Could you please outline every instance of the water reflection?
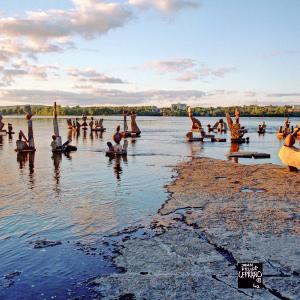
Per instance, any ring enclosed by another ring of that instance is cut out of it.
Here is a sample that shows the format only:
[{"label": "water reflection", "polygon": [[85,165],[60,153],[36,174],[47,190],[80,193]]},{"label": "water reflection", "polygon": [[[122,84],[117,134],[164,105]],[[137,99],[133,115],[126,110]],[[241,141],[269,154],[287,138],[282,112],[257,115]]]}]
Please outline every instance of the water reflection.
[{"label": "water reflection", "polygon": [[116,157],[111,157],[110,156],[108,165],[111,166],[113,165],[113,170],[117,180],[120,181],[121,181],[121,175],[123,172],[122,165],[123,163],[127,164],[128,160],[127,161],[127,156],[114,156]]},{"label": "water reflection", "polygon": [[134,147],[137,141],[137,139],[133,138],[131,139],[131,143]]},{"label": "water reflection", "polygon": [[87,130],[84,130],[83,133],[83,141],[85,142],[87,138]]},{"label": "water reflection", "polygon": [[90,139],[93,143],[94,138],[93,131],[90,131]]},{"label": "water reflection", "polygon": [[11,143],[13,139],[13,134],[15,133],[8,133],[8,138],[10,143]]},{"label": "water reflection", "polygon": [[[239,152],[239,144],[237,143],[231,143],[231,145],[229,153],[230,154],[234,152]],[[236,163],[238,163],[238,157],[232,157],[228,156],[228,160],[232,161],[230,160],[232,160]]]},{"label": "water reflection", "polygon": [[19,163],[20,175],[22,175],[24,170],[27,163],[28,161],[29,165],[29,189],[32,190],[34,189],[35,185],[34,169],[35,157],[35,152],[30,152],[20,153],[20,151],[17,155],[17,162]]},{"label": "water reflection", "polygon": [[59,183],[60,179],[60,166],[62,159],[62,153],[60,153],[56,152],[58,153],[53,153],[52,160],[53,160],[54,170],[54,177],[56,185],[56,188]]},{"label": "water reflection", "polygon": [[77,142],[78,142],[80,135],[80,130],[76,130],[74,133],[74,137],[75,137]]},{"label": "water reflection", "polygon": [[67,138],[68,140],[72,140],[72,136],[74,136],[72,128],[71,130],[68,130],[67,134]]},{"label": "water reflection", "polygon": [[19,168],[22,169],[24,168],[28,161],[29,161],[29,173],[32,174],[34,173],[34,166],[35,156],[35,152],[18,152],[17,155],[17,161],[19,164]]},{"label": "water reflection", "polygon": [[194,142],[190,143],[187,143],[188,147],[189,145],[189,150],[190,156],[194,158],[195,157],[199,156],[199,154],[202,150],[203,148],[203,144],[200,142]]}]

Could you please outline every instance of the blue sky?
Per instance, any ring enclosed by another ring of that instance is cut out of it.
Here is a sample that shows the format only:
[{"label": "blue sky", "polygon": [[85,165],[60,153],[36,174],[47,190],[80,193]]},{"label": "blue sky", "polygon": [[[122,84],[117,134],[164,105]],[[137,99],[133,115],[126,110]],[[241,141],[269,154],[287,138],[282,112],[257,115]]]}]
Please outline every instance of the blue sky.
[{"label": "blue sky", "polygon": [[252,104],[300,104],[299,80],[300,76],[300,0],[254,0],[250,1],[242,0],[140,0],[108,1],[94,0],[26,1],[12,0],[0,2],[0,105],[29,103],[36,104],[50,104],[55,100],[64,105],[148,105],[167,106],[175,102],[187,103],[193,106],[204,106]]}]

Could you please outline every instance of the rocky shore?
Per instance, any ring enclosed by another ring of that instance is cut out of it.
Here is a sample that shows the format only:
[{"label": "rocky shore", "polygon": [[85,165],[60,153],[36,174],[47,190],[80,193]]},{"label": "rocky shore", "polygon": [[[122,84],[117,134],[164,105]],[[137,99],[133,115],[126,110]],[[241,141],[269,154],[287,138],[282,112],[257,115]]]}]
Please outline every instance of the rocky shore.
[{"label": "rocky shore", "polygon": [[[173,183],[168,186],[170,197],[159,210],[148,228],[143,228],[143,234],[129,236],[118,243],[116,254],[113,259],[120,272],[107,276],[93,279],[89,283],[100,297],[106,299],[279,299],[300,299],[300,173],[289,173],[285,168],[271,164],[257,165],[243,165],[207,158],[198,158],[182,164],[176,168],[178,175]],[[237,289],[237,266],[238,262],[262,262],[264,270],[263,289]]]}]

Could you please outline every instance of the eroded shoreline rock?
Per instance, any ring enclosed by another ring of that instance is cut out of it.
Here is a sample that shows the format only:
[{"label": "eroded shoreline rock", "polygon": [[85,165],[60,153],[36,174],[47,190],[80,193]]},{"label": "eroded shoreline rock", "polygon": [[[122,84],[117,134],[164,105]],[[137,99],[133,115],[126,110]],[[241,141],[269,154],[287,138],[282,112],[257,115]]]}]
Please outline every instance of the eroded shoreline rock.
[{"label": "eroded shoreline rock", "polygon": [[[239,165],[228,162],[207,158],[199,158],[177,166],[178,178],[167,187],[171,197],[162,205],[150,226],[154,234],[142,239],[137,237],[120,242],[120,252],[114,259],[116,266],[122,268],[125,272],[95,279],[93,285],[95,290],[105,299],[118,299],[124,295],[133,295],[134,299],[300,299],[300,293],[300,184],[300,174],[291,174],[284,168],[270,164],[260,165]],[[264,288],[259,290],[241,290],[237,288],[237,273],[236,266],[238,262],[262,262],[264,266]],[[246,187],[251,192],[243,192]]]}]

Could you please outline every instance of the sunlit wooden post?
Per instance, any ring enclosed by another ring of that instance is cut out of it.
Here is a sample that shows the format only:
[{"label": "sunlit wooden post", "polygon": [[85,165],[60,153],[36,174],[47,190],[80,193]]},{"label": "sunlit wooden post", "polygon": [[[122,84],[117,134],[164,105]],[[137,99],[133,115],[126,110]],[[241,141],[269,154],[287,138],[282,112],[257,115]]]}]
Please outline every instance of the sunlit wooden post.
[{"label": "sunlit wooden post", "polygon": [[31,109],[31,108],[29,105],[28,111],[26,115],[27,122],[28,126],[28,144],[30,149],[35,149],[35,146],[33,132],[33,128],[32,119],[31,119],[33,115]]},{"label": "sunlit wooden post", "polygon": [[72,120],[71,119],[67,119],[68,130],[72,130],[73,129]]},{"label": "sunlit wooden post", "polygon": [[87,121],[87,115],[85,112],[82,116],[82,118],[83,122],[81,126],[83,127],[83,130],[87,130],[87,127],[88,125],[86,121]]},{"label": "sunlit wooden post", "polygon": [[136,134],[138,137],[141,133],[141,132],[136,122],[136,115],[134,111],[131,111],[131,129],[132,133]]},{"label": "sunlit wooden post", "polygon": [[57,144],[58,146],[62,146],[62,142],[61,137],[59,134],[59,129],[57,115],[57,107],[56,102],[54,102],[53,113],[53,121],[54,135],[56,136]]},{"label": "sunlit wooden post", "polygon": [[0,130],[2,130],[5,124],[2,122],[3,118],[2,113],[0,113]]},{"label": "sunlit wooden post", "polygon": [[125,134],[128,130],[127,117],[128,112],[126,110],[125,109],[123,112],[123,130]]}]

